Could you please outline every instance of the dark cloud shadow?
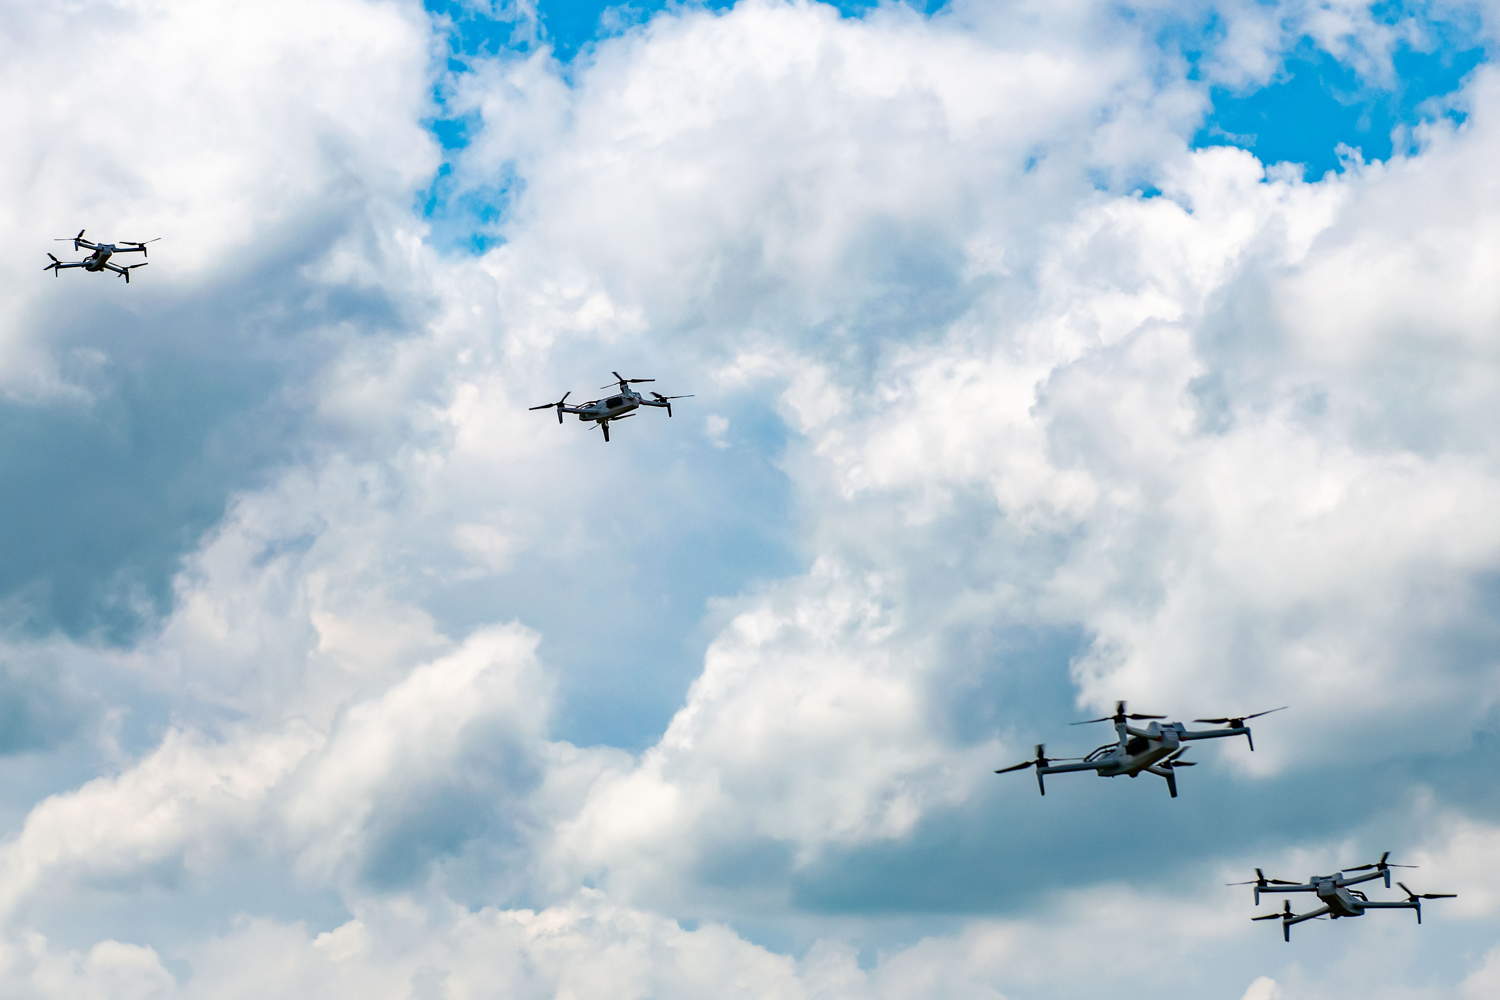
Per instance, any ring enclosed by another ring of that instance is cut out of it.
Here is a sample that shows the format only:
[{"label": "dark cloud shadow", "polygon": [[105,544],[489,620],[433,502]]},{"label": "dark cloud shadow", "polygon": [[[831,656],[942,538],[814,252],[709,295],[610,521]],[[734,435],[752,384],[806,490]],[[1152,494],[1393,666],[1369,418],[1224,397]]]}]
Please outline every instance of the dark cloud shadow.
[{"label": "dark cloud shadow", "polygon": [[[166,253],[154,254],[152,274],[127,288],[62,286],[24,325],[37,331],[93,400],[64,399],[35,404],[0,399],[0,462],[10,487],[0,494],[0,597],[10,626],[31,637],[59,633],[78,640],[126,645],[171,608],[171,581],[184,555],[220,519],[234,493],[256,487],[307,443],[312,380],[348,336],[393,335],[409,325],[394,302],[375,286],[325,285],[304,273],[323,247],[359,229],[360,223],[322,217],[266,236],[263,250],[250,249],[198,284],[174,277]],[[69,274],[65,278],[99,282],[98,276]]]}]

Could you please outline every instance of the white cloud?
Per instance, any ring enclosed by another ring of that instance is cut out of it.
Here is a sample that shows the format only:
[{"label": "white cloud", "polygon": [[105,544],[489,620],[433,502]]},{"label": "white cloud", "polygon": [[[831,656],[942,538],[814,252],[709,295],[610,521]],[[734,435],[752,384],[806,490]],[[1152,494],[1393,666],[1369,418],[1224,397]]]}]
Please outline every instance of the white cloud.
[{"label": "white cloud", "polygon": [[[1018,866],[1053,869],[1057,892],[1014,919],[821,912],[799,904],[790,879],[857,849],[902,845],[947,818],[998,852],[1020,824],[1095,825],[1076,814],[965,813],[992,766],[1043,737],[1030,698],[1139,699],[1185,715],[1296,705],[1264,726],[1257,776],[1268,783],[1338,764],[1379,719],[1378,762],[1462,750],[1499,695],[1481,588],[1497,561],[1493,328],[1499,306],[1485,284],[1494,81],[1473,81],[1469,126],[1429,130],[1421,155],[1308,185],[1234,150],[1186,151],[1204,96],[1136,29],[1091,5],[965,5],[931,21],[894,8],[854,21],[816,4],[747,1],[725,15],[685,9],[603,45],[567,79],[545,55],[485,63],[461,89],[484,123],[457,176],[478,185],[509,169],[524,180],[497,249],[479,258],[441,258],[423,245],[409,202],[436,163],[425,132],[429,31],[416,6],[338,2],[254,14],[123,4],[66,40],[62,13],[32,14],[16,81],[58,68],[64,39],[87,65],[163,63],[108,123],[91,119],[87,73],[61,84],[55,101],[79,126],[43,183],[21,158],[0,158],[0,177],[37,195],[10,223],[47,231],[64,207],[110,226],[158,221],[184,249],[151,260],[216,303],[239,257],[190,256],[184,232],[208,232],[230,250],[293,259],[298,293],[267,308],[299,318],[308,302],[380,293],[384,308],[319,307],[273,355],[316,360],[274,388],[301,422],[263,481],[245,487],[176,577],[171,615],[125,651],[14,638],[13,656],[53,658],[71,681],[109,678],[116,724],[61,752],[0,855],[10,924],[0,972],[20,995],[1042,996],[1078,970],[1078,941],[1114,984],[1171,969],[1251,998],[1362,995],[1375,974],[1345,978],[1367,936],[1337,939],[1330,975],[1249,938],[1242,909],[1179,889],[1191,876],[1154,861],[1166,888],[1076,885],[1079,856],[1176,832],[1127,821]],[[708,433],[643,418],[610,447],[526,409],[609,367],[634,365],[698,393]],[[135,355],[48,342],[34,317],[7,327],[4,385],[31,398],[75,382],[75,406]],[[639,689],[661,693],[666,722],[640,753],[596,742],[569,713]],[[802,570],[769,584],[707,569],[756,517],[783,525]],[[1248,8],[1232,24],[1220,79],[1263,79],[1287,35]],[[1418,846],[1432,875],[1472,877],[1489,827],[1445,801],[1452,835]],[[141,886],[180,904],[186,929],[81,926],[69,904],[93,900],[107,925]],[[1386,51],[1362,6],[1320,5],[1309,30],[1346,53]],[[1056,663],[993,649],[997,632],[1051,627],[1082,636],[1071,676]],[[263,913],[300,892],[329,893],[337,918]],[[1405,944],[1381,952],[1394,997],[1425,963]],[[276,870],[265,888],[179,903],[243,871]],[[1447,911],[1460,921],[1490,913],[1494,895],[1480,883]],[[93,309],[123,290],[67,274]],[[1180,864],[1206,870],[1224,851],[1210,840]],[[115,754],[112,772],[79,783],[91,755]],[[133,197],[87,187],[104,167]],[[34,115],[16,148],[47,149]],[[258,319],[236,327],[236,343],[257,345]],[[1350,848],[1361,814],[1330,835]],[[1119,195],[1149,180],[1162,198]]]}]

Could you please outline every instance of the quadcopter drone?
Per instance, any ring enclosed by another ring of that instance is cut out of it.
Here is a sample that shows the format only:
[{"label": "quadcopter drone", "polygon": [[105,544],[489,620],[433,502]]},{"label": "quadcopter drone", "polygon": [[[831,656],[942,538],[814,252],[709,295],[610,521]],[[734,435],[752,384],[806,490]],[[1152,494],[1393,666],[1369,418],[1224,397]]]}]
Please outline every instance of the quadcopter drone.
[{"label": "quadcopter drone", "polygon": [[[60,270],[70,268],[81,268],[93,272],[107,269],[121,275],[129,283],[131,270],[144,266],[150,262],[144,262],[123,267],[109,262],[111,256],[118,253],[139,252],[146,256],[146,244],[161,239],[161,236],[145,242],[123,241],[119,244],[97,244],[83,239],[85,230],[80,230],[79,234],[71,239],[75,252],[85,247],[93,251],[88,257],[79,262],[63,262],[49,252],[52,263],[43,268],[60,275]],[[68,242],[70,238],[62,238],[55,241]]]},{"label": "quadcopter drone", "polygon": [[[1415,893],[1402,882],[1395,883],[1408,895],[1405,901],[1370,901],[1364,892],[1348,888],[1360,883],[1383,878],[1386,888],[1391,888],[1391,868],[1412,868],[1417,866],[1388,864],[1389,850],[1377,862],[1343,869],[1333,874],[1311,877],[1303,884],[1269,878],[1257,867],[1255,880],[1229,885],[1253,885],[1255,902],[1259,905],[1261,893],[1313,892],[1324,905],[1300,915],[1292,912],[1290,901],[1286,900],[1282,911],[1256,916],[1251,920],[1281,919],[1284,940],[1290,941],[1290,927],[1298,923],[1327,916],[1333,919],[1362,916],[1366,910],[1386,908],[1410,908],[1416,911],[1417,923],[1421,923],[1421,899],[1456,898],[1456,894],[1440,893]],[[1345,873],[1361,871],[1368,873],[1351,877]]]},{"label": "quadcopter drone", "polygon": [[607,443],[610,439],[609,424],[612,420],[625,419],[633,415],[632,411],[641,406],[665,407],[670,418],[672,414],[670,399],[690,398],[693,394],[674,396],[664,396],[654,391],[650,393],[653,399],[647,399],[629,386],[636,383],[653,382],[655,379],[626,379],[617,372],[612,372],[616,377],[617,393],[604,399],[590,401],[574,406],[565,405],[570,391],[555,403],[529,407],[530,410],[556,409],[559,425],[563,422],[563,413],[577,414],[581,422],[595,421],[599,426]]},{"label": "quadcopter drone", "polygon": [[1098,747],[1083,758],[1047,758],[1043,744],[1036,744],[1035,759],[994,771],[999,774],[1035,767],[1039,791],[1045,796],[1044,774],[1093,770],[1101,777],[1129,776],[1133,778],[1144,772],[1163,777],[1173,798],[1178,796],[1175,768],[1194,766],[1195,762],[1181,759],[1187,748],[1181,744],[1190,741],[1244,735],[1254,751],[1253,739],[1246,720],[1283,710],[1286,706],[1245,716],[1197,719],[1192,721],[1222,725],[1226,728],[1192,731],[1180,722],[1169,722],[1163,725],[1154,721],[1144,730],[1128,725],[1131,720],[1160,720],[1166,716],[1135,713],[1127,714],[1125,701],[1119,701],[1114,715],[1072,724],[1078,725],[1112,721],[1118,735],[1117,741]]}]

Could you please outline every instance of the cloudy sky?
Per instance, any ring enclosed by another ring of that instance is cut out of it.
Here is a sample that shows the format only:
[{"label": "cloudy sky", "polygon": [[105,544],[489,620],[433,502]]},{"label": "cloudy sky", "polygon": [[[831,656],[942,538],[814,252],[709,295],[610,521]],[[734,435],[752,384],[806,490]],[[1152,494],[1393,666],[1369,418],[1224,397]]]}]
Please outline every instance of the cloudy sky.
[{"label": "cloudy sky", "polygon": [[[8,292],[0,338],[0,998],[933,998],[1091,1000],[1125,990],[1245,1000],[1479,1000],[1500,995],[1500,623],[1500,81],[1495,0],[1037,0],[602,2],[591,0],[67,0],[12,6],[0,20],[0,225]],[[1028,774],[994,776],[1044,740],[1054,754],[1087,751],[1110,734],[1066,725],[1117,700],[1182,719],[1292,706],[1258,724],[1255,754],[1239,740],[1196,744],[1176,802],[1159,782],[1059,777],[1041,800]],[[1236,882],[1258,866],[1287,879],[1370,861],[1387,849],[1417,891],[1462,892],[1425,912],[1298,926],[1288,947]],[[527,406],[594,394],[614,370],[696,398],[617,426],[612,441]],[[164,237],[134,281],[40,267],[81,226],[101,240]]]}]

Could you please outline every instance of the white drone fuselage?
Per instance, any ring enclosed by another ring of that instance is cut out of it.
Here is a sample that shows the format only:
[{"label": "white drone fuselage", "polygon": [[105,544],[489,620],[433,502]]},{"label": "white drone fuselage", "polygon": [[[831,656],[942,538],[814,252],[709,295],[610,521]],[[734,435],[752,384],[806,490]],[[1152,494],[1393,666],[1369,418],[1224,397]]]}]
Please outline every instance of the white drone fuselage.
[{"label": "white drone fuselage", "polygon": [[528,407],[533,411],[551,409],[555,410],[558,422],[562,423],[564,414],[575,414],[581,422],[593,422],[601,429],[605,442],[609,441],[609,425],[611,421],[628,418],[641,406],[657,407],[666,409],[668,417],[672,416],[671,400],[688,398],[692,395],[666,396],[656,392],[650,394],[655,398],[647,399],[630,387],[630,383],[652,382],[656,379],[627,379],[614,372],[617,382],[615,391],[609,396],[569,406],[567,400],[572,392],[565,393],[563,397],[555,403]]},{"label": "white drone fuselage", "polygon": [[1182,723],[1169,723],[1164,727],[1153,721],[1145,730],[1138,730],[1127,725],[1118,727],[1119,741],[1099,747],[1086,758],[1101,777],[1128,775],[1134,777],[1154,766],[1180,749],[1185,728]]},{"label": "white drone fuselage", "polygon": [[645,400],[631,389],[606,398],[582,404],[570,412],[576,412],[580,421],[584,422],[617,419],[643,405],[658,405]]}]

